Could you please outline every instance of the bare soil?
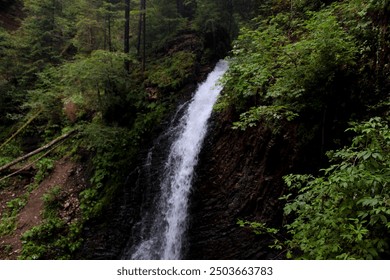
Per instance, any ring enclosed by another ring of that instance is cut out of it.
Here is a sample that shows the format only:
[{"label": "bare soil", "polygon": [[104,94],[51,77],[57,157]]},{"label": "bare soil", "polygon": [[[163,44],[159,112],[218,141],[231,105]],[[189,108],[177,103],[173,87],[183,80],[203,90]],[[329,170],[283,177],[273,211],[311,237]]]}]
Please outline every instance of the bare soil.
[{"label": "bare soil", "polygon": [[[79,205],[78,194],[86,186],[83,169],[81,165],[72,161],[68,158],[64,158],[56,162],[54,169],[48,177],[43,180],[41,184],[30,193],[28,199],[27,203],[17,216],[17,229],[10,235],[0,237],[0,259],[17,259],[20,255],[22,248],[21,236],[28,230],[42,223],[43,219],[42,215],[44,208],[43,196],[54,187],[60,187],[61,191],[61,196],[65,199],[61,200],[62,205],[60,215],[61,218],[68,222],[72,221],[80,214]],[[0,215],[7,208],[6,203],[11,200],[24,195],[28,192],[27,188],[29,180],[21,180],[14,179],[14,183],[0,191]]]}]

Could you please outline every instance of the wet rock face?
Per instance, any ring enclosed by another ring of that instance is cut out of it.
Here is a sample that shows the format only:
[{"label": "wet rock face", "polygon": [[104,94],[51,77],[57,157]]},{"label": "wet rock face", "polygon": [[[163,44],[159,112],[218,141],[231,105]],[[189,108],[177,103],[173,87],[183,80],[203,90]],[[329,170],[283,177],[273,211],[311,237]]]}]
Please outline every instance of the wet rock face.
[{"label": "wet rock face", "polygon": [[[267,236],[256,235],[249,229],[239,227],[236,223],[239,219],[264,222],[271,227],[281,225],[283,204],[277,199],[286,192],[282,177],[287,174],[300,171],[298,166],[302,166],[302,151],[297,148],[296,126],[290,124],[283,126],[277,135],[260,124],[245,131],[231,129],[233,115],[228,113],[214,116],[200,156],[190,200],[188,230],[184,246],[186,259],[269,259],[278,258],[279,252],[271,252],[268,246],[272,240]],[[98,219],[89,222],[84,235],[85,242],[82,250],[76,258],[87,259],[122,259],[127,249],[137,242],[134,238],[137,224],[143,214],[143,204],[155,196],[146,190],[144,181],[151,179],[143,176],[139,169],[135,168],[102,216]],[[145,151],[141,153],[138,166],[144,165],[148,150],[155,141],[145,145]],[[156,143],[164,152],[164,144]],[[161,154],[160,159],[166,158]],[[151,172],[158,173],[156,169]]]},{"label": "wet rock face", "polygon": [[268,249],[269,237],[265,236],[257,236],[250,230],[237,226],[238,219],[266,222],[270,226],[281,224],[282,212],[282,206],[278,198],[286,191],[282,179],[283,175],[290,173],[297,154],[297,150],[294,145],[294,127],[283,129],[276,137],[270,130],[259,125],[246,131],[232,130],[229,116],[219,116],[218,125],[209,131],[209,135],[201,154],[197,172],[198,176],[194,184],[190,212],[191,219],[188,231],[187,259],[267,259],[277,256]]},{"label": "wet rock face", "polygon": [[[255,235],[250,229],[242,228],[237,225],[238,219],[266,222],[270,226],[277,226],[281,225],[283,204],[277,199],[286,192],[282,176],[296,171],[296,167],[300,165],[295,132],[295,127],[290,125],[282,128],[279,134],[275,135],[268,129],[259,125],[244,131],[231,129],[231,116],[215,116],[204,144],[197,169],[190,205],[190,220],[185,245],[185,259],[271,259],[280,257],[277,252],[271,252],[268,246],[272,240],[267,236]],[[135,169],[101,218],[90,223],[86,231],[84,248],[78,258],[95,259],[119,259],[123,257],[124,250],[137,241],[132,239],[132,233],[137,229],[136,224],[141,219],[142,207],[146,199],[151,199],[150,192],[146,197],[143,180],[147,180]]]},{"label": "wet rock face", "polygon": [[[127,258],[129,250],[133,244],[139,241],[134,239],[139,228],[138,224],[147,210],[144,205],[150,205],[158,194],[159,184],[161,179],[160,170],[156,168],[161,166],[169,150],[169,141],[160,135],[169,127],[170,119],[168,118],[166,122],[156,126],[156,130],[151,137],[145,142],[142,150],[139,154],[138,160],[133,166],[129,166],[129,173],[127,178],[123,178],[124,183],[116,192],[112,200],[106,208],[101,216],[88,221],[83,233],[83,245],[79,252],[73,257],[76,259],[108,259],[106,260]],[[198,80],[194,80],[193,82],[186,85],[179,94],[179,103],[183,103],[187,101],[191,98],[191,93],[196,89]],[[155,163],[152,164],[152,169],[145,172],[144,167],[146,161],[151,147],[158,147],[153,150]],[[199,79],[204,78],[208,72],[206,68],[198,72]]]},{"label": "wet rock face", "polygon": [[[266,222],[270,227],[281,225],[283,204],[277,199],[286,192],[282,176],[296,171],[302,157],[296,146],[296,128],[291,125],[284,127],[277,136],[260,124],[245,131],[231,129],[231,116],[221,115],[215,117],[211,126],[199,159],[189,210],[190,221],[184,247],[186,259],[269,259],[280,258],[279,252],[273,252],[267,247],[272,241],[269,236],[255,235],[250,229],[242,228],[237,225],[238,219]],[[152,199],[152,195],[143,188],[146,179],[136,168],[108,208],[100,219],[90,222],[86,231],[84,247],[78,258],[95,259],[119,259],[123,257],[123,253],[134,244],[133,236],[137,223],[141,219],[142,207],[146,199]],[[141,165],[145,160],[140,160]]]}]

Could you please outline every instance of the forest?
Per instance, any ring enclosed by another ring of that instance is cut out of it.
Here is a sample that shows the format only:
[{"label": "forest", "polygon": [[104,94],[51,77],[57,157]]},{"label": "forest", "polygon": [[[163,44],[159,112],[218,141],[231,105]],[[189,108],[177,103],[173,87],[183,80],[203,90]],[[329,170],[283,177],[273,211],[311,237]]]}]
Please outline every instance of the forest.
[{"label": "forest", "polygon": [[89,0],[0,0],[0,259],[122,259],[137,241],[137,227],[145,212],[143,203],[152,203],[161,195],[146,183],[162,180],[158,169],[154,178],[141,173],[152,151],[162,158],[170,148],[163,136],[194,92],[221,59],[227,61],[229,67],[218,83],[223,89],[213,109],[209,128],[196,164],[189,195],[188,218],[182,230],[186,236],[180,239],[179,259],[388,259],[390,255],[390,41],[389,29],[390,0]]}]

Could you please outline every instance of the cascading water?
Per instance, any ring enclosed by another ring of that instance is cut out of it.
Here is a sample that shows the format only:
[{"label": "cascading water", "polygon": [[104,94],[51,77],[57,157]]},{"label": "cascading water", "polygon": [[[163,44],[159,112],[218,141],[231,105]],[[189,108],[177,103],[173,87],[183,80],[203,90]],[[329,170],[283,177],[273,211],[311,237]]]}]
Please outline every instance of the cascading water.
[{"label": "cascading water", "polygon": [[[171,127],[165,134],[173,134],[174,138],[167,156],[164,163],[161,180],[159,184],[158,198],[154,201],[156,204],[153,210],[143,213],[143,218],[140,226],[138,242],[125,254],[125,258],[138,259],[181,259],[183,241],[186,228],[188,201],[194,170],[203,141],[207,131],[207,124],[212,112],[212,109],[222,88],[218,83],[219,78],[224,74],[228,67],[227,62],[221,60],[209,75],[206,81],[200,85],[179,122],[172,121]],[[149,152],[146,167],[149,168],[153,155],[153,149]],[[183,109],[179,108],[178,112]]]}]

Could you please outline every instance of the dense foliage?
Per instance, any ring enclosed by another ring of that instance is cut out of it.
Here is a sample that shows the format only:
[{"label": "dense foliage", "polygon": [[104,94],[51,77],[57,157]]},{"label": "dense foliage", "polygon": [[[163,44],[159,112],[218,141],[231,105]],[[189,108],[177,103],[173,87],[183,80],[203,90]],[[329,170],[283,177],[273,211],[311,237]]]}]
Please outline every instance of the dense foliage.
[{"label": "dense foliage", "polygon": [[[75,161],[83,165],[89,179],[84,189],[78,190],[77,199],[79,206],[71,220],[65,221],[61,214],[64,210],[68,193],[63,186],[57,186],[46,195],[45,212],[42,223],[23,234],[22,258],[70,258],[82,244],[81,233],[85,222],[99,216],[112,199],[117,189],[124,181],[140,150],[160,123],[167,117],[180,89],[189,82],[193,83],[200,68],[225,55],[233,38],[237,35],[239,22],[248,23],[256,13],[256,8],[262,0],[207,1],[203,0],[125,0],[38,0],[10,0],[0,2],[0,111],[0,167],[6,166],[13,161],[69,133],[66,140],[49,146],[36,154],[23,160],[11,170],[5,169],[0,172],[0,190],[10,190],[13,185],[26,184],[26,191],[20,201],[10,201],[7,210],[1,215],[0,236],[11,235],[16,229],[16,218],[31,194],[54,168],[56,161],[62,158]],[[14,176],[25,170],[28,176],[32,172],[33,182],[27,182],[24,176]]]},{"label": "dense foliage", "polygon": [[[337,104],[348,110],[349,103],[357,106],[356,102],[370,102],[375,98],[380,98],[383,92],[368,92],[367,84],[376,84],[375,78],[367,77],[368,73],[373,74],[385,61],[377,61],[377,53],[383,51],[387,47],[387,43],[382,41],[374,41],[380,34],[382,28],[377,26],[367,14],[373,9],[372,5],[367,5],[359,1],[345,1],[328,6],[316,11],[296,10],[265,18],[259,17],[256,21],[258,27],[254,29],[242,28],[239,38],[235,41],[231,59],[231,67],[225,79],[226,93],[219,106],[223,108],[233,103],[239,112],[245,111],[241,116],[241,121],[235,125],[243,129],[254,124],[263,116],[270,115],[272,111],[274,118],[286,117],[290,120],[299,115],[306,117],[310,114],[320,116],[328,109],[335,109]],[[352,80],[363,85],[359,90],[354,83],[344,83]],[[248,104],[252,105],[250,109],[246,109]],[[387,68],[382,70],[389,72]]]},{"label": "dense foliage", "polygon": [[388,186],[390,182],[390,134],[388,117],[384,119],[377,117],[366,122],[355,124],[349,130],[355,133],[351,146],[332,152],[328,153],[332,165],[324,170],[322,176],[314,177],[310,175],[289,175],[285,177],[287,185],[298,192],[297,196],[285,206],[285,214],[294,216],[293,222],[285,226],[293,238],[286,243],[290,251],[300,252],[294,256],[309,259],[371,259],[383,257],[383,253],[388,254],[389,247],[390,215],[390,195]]},{"label": "dense foliage", "polygon": [[[287,1],[279,1],[271,7],[280,12],[273,15],[262,15],[255,20],[255,26],[242,29],[232,51],[231,66],[225,78],[225,95],[221,98],[218,108],[233,107],[240,115],[232,127],[244,130],[257,125],[268,125],[277,133],[279,127],[288,123],[300,125],[301,134],[300,145],[321,146],[322,155],[330,147],[336,150],[326,152],[330,163],[321,163],[325,168],[312,174],[299,175],[295,174],[286,175],[284,179],[291,192],[281,198],[286,201],[284,212],[286,221],[282,230],[268,227],[262,222],[239,221],[239,225],[252,227],[257,234],[269,234],[276,242],[270,247],[286,250],[288,258],[319,259],[375,259],[389,257],[390,205],[388,186],[390,182],[388,101],[390,88],[389,71],[389,34],[387,30],[389,6],[389,1],[370,1],[350,0],[346,1],[300,1],[288,8],[281,5]],[[309,2],[314,5],[301,5]]]},{"label": "dense foliage", "polygon": [[[25,192],[8,202],[0,218],[0,237],[15,232],[17,215],[23,209],[31,193],[53,169],[56,160],[66,157],[83,164],[90,179],[78,194],[79,210],[76,217],[66,223],[60,215],[65,194],[59,185],[45,195],[45,213],[42,224],[27,231],[22,238],[24,244],[21,258],[71,258],[82,244],[81,235],[84,223],[99,216],[124,180],[139,151],[170,111],[178,92],[188,81],[193,81],[201,66],[226,55],[231,47],[230,68],[223,81],[226,90],[217,107],[220,111],[230,107],[235,114],[233,129],[244,130],[260,124],[271,127],[275,134],[285,123],[298,126],[299,145],[318,146],[322,157],[328,149],[329,163],[316,159],[314,168],[325,168],[312,174],[286,176],[285,181],[292,194],[285,196],[285,205],[287,241],[277,242],[274,247],[286,249],[289,257],[316,259],[351,258],[379,258],[389,255],[389,129],[388,102],[390,86],[390,48],[388,27],[390,8],[389,0],[300,1],[282,0],[150,0],[146,1],[94,0],[2,0],[0,12],[11,21],[0,23],[0,168],[68,132],[74,132],[68,140],[39,153],[19,167],[32,167],[31,182],[1,170],[0,189],[7,190],[18,184],[26,184]],[[248,225],[279,239],[278,230],[268,229],[263,222],[239,222],[242,226]]]},{"label": "dense foliage", "polygon": [[[81,245],[81,233],[85,222],[99,216],[115,195],[117,188],[122,185],[136,160],[139,151],[159,124],[166,118],[177,97],[177,93],[188,81],[192,81],[202,63],[206,64],[224,55],[228,49],[236,25],[231,8],[226,15],[225,7],[226,1],[211,3],[207,1],[140,1],[98,0],[94,1],[78,0],[1,1],[0,34],[0,162],[1,167],[69,132],[74,132],[68,140],[43,151],[15,166],[17,173],[27,169],[34,173],[32,184],[25,183],[23,176],[17,178],[10,170],[1,170],[0,189],[9,190],[16,184],[27,184],[26,191],[20,199],[7,202],[8,208],[1,213],[0,236],[12,235],[16,228],[16,219],[32,192],[52,170],[56,161],[64,157],[82,164],[89,179],[85,187],[77,194],[79,206],[72,219],[67,221],[59,214],[64,210],[67,192],[62,186],[58,186],[56,195],[51,195],[53,203],[45,204],[45,208],[50,215],[45,215],[41,224],[23,234],[23,249],[20,258],[71,258]],[[39,163],[51,163],[50,170]],[[206,16],[210,22],[202,22]]]}]

